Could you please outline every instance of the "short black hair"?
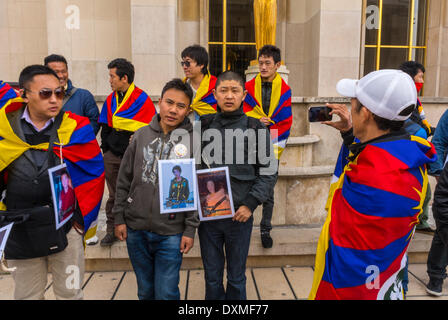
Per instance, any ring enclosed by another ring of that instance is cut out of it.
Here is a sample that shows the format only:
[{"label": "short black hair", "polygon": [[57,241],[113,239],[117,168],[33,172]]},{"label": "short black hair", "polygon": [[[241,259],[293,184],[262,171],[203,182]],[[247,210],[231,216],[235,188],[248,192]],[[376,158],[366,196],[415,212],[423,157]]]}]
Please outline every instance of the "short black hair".
[{"label": "short black hair", "polygon": [[259,51],[258,57],[264,56],[268,57],[272,57],[275,63],[281,62],[281,51],[278,47],[271,45],[264,45]]},{"label": "short black hair", "polygon": [[130,84],[134,82],[135,72],[135,70],[133,64],[129,61],[123,58],[117,58],[109,63],[107,67],[110,69],[117,68],[116,73],[120,78],[121,79],[126,75],[128,79],[128,83]]},{"label": "short black hair", "polygon": [[244,92],[245,88],[245,82],[241,76],[237,73],[233,71],[225,71],[225,72],[220,74],[217,78],[216,85],[215,83],[215,88],[219,88],[217,87],[224,81],[232,81],[232,80],[236,81],[240,84],[243,89]]},{"label": "short black hair", "polygon": [[67,61],[64,56],[55,54],[48,55],[50,56],[45,57],[44,61],[44,65],[47,66],[48,66],[49,63],[56,62],[60,62],[65,63],[66,66],[68,66],[68,65]]},{"label": "short black hair", "polygon": [[399,68],[402,71],[406,73],[412,77],[413,80],[418,73],[420,69],[424,74],[426,70],[423,65],[420,63],[416,61],[406,61],[401,64]]},{"label": "short black hair", "polygon": [[181,58],[183,59],[187,57],[188,57],[195,61],[198,65],[203,65],[203,67],[201,71],[204,75],[208,74],[208,69],[209,57],[206,49],[203,47],[199,45],[193,45],[184,49],[181,54]]},{"label": "short black hair", "polygon": [[[373,117],[374,120],[378,128],[379,129],[383,131],[387,131],[389,130],[392,132],[396,132],[401,130],[404,126],[405,121],[389,120],[372,113]],[[414,110],[416,108],[415,104],[409,106],[400,112],[399,116],[407,116],[411,114]],[[357,100],[356,112],[359,112],[361,107],[364,107],[358,99]]]},{"label": "short black hair", "polygon": [[182,172],[181,167],[178,165],[176,165],[176,167],[175,165],[172,169],[173,174],[176,169],[180,174]]},{"label": "short black hair", "polygon": [[165,92],[171,89],[175,89],[179,91],[181,91],[188,97],[190,102],[189,105],[192,103],[193,97],[193,92],[190,86],[182,81],[181,79],[177,78],[175,78],[166,83],[162,90],[161,97],[162,99],[165,93]]},{"label": "short black hair", "polygon": [[59,83],[59,79],[56,73],[50,68],[46,66],[42,65],[31,65],[26,67],[21,71],[21,72],[19,76],[19,88],[22,89],[26,89],[26,87],[29,83],[33,81],[34,77],[38,75],[51,75],[55,77],[58,81]]}]

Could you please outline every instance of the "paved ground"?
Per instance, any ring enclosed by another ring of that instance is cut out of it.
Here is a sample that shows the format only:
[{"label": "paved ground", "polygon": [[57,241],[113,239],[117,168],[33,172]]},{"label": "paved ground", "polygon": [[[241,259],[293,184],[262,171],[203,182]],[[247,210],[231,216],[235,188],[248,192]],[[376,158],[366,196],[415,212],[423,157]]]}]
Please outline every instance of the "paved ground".
[{"label": "paved ground", "polygon": [[[313,270],[309,267],[292,267],[288,266],[280,268],[253,268],[247,270],[247,295],[249,300],[302,300],[307,298],[312,284]],[[84,295],[86,300],[137,300],[137,289],[135,276],[133,272],[95,272],[85,274],[84,287]],[[430,297],[426,294],[424,284],[428,279],[426,273],[426,264],[411,264],[409,268],[409,285],[408,300],[448,300],[448,282],[445,283],[443,296],[439,298]],[[182,270],[180,284],[181,300],[204,300],[204,277],[203,270]],[[0,275],[0,300],[10,300],[13,296],[13,280],[11,275]],[[49,275],[48,287],[45,296],[49,301],[54,299],[51,276]]]}]

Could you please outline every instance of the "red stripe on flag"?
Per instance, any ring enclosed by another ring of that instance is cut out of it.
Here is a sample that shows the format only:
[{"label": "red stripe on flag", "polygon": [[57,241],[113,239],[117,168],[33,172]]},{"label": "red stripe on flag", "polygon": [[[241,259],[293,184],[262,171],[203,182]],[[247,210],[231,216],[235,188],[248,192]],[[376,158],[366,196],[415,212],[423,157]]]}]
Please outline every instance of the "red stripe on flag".
[{"label": "red stripe on flag", "polygon": [[88,214],[97,207],[100,202],[101,202],[104,190],[104,183],[105,177],[104,172],[100,177],[94,179],[75,188],[75,191],[77,199],[83,199],[83,201],[79,201],[80,210],[84,216]]},{"label": "red stripe on flag", "polygon": [[382,249],[391,243],[407,235],[412,229],[418,213],[413,217],[387,218],[375,216],[365,215],[358,212],[351,207],[343,196],[342,189],[336,190],[332,204],[332,219],[330,225],[330,235],[335,245],[341,247],[359,250],[369,250]]},{"label": "red stripe on flag", "polygon": [[420,196],[412,189],[415,188],[421,192],[422,188],[421,184],[415,176],[408,172],[409,167],[403,162],[396,158],[386,151],[376,146],[368,145],[360,154],[355,164],[350,164],[351,170],[346,170],[346,175],[350,178],[352,182],[372,187],[407,197],[420,202]]}]

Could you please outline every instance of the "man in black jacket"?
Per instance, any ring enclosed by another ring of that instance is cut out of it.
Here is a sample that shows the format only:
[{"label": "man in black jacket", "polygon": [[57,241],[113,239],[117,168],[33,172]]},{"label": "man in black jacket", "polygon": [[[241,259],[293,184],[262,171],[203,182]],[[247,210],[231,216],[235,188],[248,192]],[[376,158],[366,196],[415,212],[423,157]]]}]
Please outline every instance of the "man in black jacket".
[{"label": "man in black jacket", "polygon": [[448,248],[448,166],[445,166],[439,179],[434,194],[434,202],[432,208],[434,217],[436,224],[436,228],[427,261],[427,272],[429,276],[429,282],[426,287],[426,291],[431,295],[438,296],[442,295],[443,282],[447,275],[446,268],[448,264],[447,260],[448,256],[447,252]]},{"label": "man in black jacket", "polygon": [[[205,273],[206,290],[205,298],[209,300],[246,300],[246,279],[245,272],[253,223],[253,212],[261,204],[268,199],[273,189],[277,165],[269,132],[265,126],[258,120],[247,117],[243,110],[242,104],[246,96],[245,83],[239,75],[231,71],[227,71],[218,77],[214,94],[221,112],[201,117],[203,147],[202,152],[202,168],[214,168],[227,166],[229,170],[231,187],[235,214],[233,218],[203,222],[199,226],[198,232],[200,239],[201,252]],[[225,259],[227,260],[227,287],[225,291],[223,284],[223,275]],[[224,257],[224,246],[226,254]]]},{"label": "man in black jacket", "polygon": [[[15,283],[14,299],[43,299],[48,278],[47,273],[49,269],[53,276],[53,289],[57,299],[82,299],[83,295],[80,286],[83,282],[84,266],[84,253],[82,235],[83,229],[82,225],[83,221],[78,209],[71,221],[56,231],[55,216],[52,206],[52,197],[48,169],[60,163],[53,152],[36,148],[28,149],[1,172],[0,193],[5,192],[4,204],[7,210],[6,216],[18,215],[28,216],[26,222],[14,224],[5,250],[5,254],[9,267],[14,268],[13,276]],[[60,127],[64,113],[61,113],[64,91],[56,74],[49,67],[37,65],[27,67],[21,72],[19,80],[24,106],[16,111],[7,113],[7,119],[14,134],[18,137],[17,144],[22,143],[21,140],[32,146],[58,141],[57,131]],[[70,276],[78,280],[71,283]],[[2,152],[9,152],[2,148]],[[8,176],[5,183],[4,176]]]}]

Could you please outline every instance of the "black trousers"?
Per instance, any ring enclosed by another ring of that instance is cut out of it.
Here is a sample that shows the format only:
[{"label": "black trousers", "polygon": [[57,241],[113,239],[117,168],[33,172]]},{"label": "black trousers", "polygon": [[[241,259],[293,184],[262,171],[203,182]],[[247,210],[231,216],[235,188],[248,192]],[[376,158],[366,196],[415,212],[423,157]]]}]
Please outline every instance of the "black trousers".
[{"label": "black trousers", "polygon": [[260,230],[261,232],[266,231],[270,231],[272,228],[272,224],[271,222],[273,213],[274,203],[274,189],[278,179],[278,170],[275,174],[275,183],[270,196],[262,205],[262,216],[260,224]]},{"label": "black trousers", "polygon": [[427,264],[427,273],[431,279],[445,279],[447,275],[446,270],[448,263],[448,248],[443,242],[439,235],[438,230],[435,231],[428,257]]}]

